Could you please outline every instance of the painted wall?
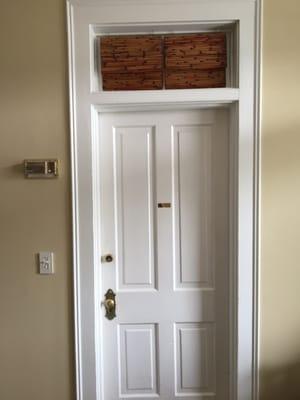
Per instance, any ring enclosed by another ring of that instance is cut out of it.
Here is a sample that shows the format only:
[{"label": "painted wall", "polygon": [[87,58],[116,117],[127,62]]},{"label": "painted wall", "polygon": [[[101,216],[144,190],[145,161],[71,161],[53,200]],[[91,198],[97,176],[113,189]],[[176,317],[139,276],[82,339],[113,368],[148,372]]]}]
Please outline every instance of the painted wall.
[{"label": "painted wall", "polygon": [[300,0],[264,0],[263,21],[263,80],[262,91],[263,95],[262,120],[262,179],[261,202],[262,227],[261,244],[261,400],[295,400],[300,398],[300,32],[299,28],[300,12]]},{"label": "painted wall", "polygon": [[[0,0],[0,47],[1,51],[0,72],[0,176],[1,184],[0,207],[0,317],[0,399],[7,400],[74,400],[71,250],[70,186],[66,32],[64,0]],[[297,400],[300,392],[300,303],[299,299],[300,287],[300,183],[300,109],[299,104],[300,82],[300,67],[299,34],[300,0],[264,0],[263,26],[263,70],[262,149],[262,192],[261,283],[261,400]],[[29,181],[23,179],[21,163],[23,158],[57,157],[61,160],[60,179],[52,181]],[[36,253],[41,250],[50,250],[55,252],[55,275],[49,277],[37,275]]]},{"label": "painted wall", "polygon": [[[0,189],[0,393],[0,400],[74,400],[72,309],[70,186],[67,79],[67,49],[64,0],[0,0]],[[60,179],[52,181],[23,179],[21,164],[24,158],[36,158],[41,157],[58,157],[62,162]],[[38,275],[35,254],[41,250],[50,250],[55,252],[55,275],[49,277]]]}]

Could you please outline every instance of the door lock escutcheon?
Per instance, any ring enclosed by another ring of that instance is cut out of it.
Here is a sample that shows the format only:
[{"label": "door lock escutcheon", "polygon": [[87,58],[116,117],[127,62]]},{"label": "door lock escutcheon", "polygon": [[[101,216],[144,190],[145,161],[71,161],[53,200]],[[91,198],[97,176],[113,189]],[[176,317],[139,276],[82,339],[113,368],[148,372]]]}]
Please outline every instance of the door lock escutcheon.
[{"label": "door lock escutcheon", "polygon": [[110,320],[114,319],[116,316],[116,301],[115,299],[116,295],[113,291],[112,289],[108,289],[108,290],[105,295],[105,299],[103,303],[104,306],[106,310],[106,313],[105,317]]},{"label": "door lock escutcheon", "polygon": [[107,254],[103,256],[102,255],[101,260],[102,262],[106,262],[109,263],[113,261],[113,256],[111,254]]}]

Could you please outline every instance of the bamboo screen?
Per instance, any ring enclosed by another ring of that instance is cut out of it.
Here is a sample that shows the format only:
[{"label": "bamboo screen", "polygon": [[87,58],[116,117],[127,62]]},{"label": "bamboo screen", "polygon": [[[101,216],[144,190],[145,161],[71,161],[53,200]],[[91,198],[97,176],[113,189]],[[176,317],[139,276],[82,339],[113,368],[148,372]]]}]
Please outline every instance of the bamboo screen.
[{"label": "bamboo screen", "polygon": [[226,34],[217,32],[215,33],[206,33],[178,35],[177,34],[164,36],[156,35],[124,36],[106,36],[100,38],[100,54],[102,81],[103,90],[149,90],[195,88],[210,88],[226,86],[226,69],[227,65]]}]

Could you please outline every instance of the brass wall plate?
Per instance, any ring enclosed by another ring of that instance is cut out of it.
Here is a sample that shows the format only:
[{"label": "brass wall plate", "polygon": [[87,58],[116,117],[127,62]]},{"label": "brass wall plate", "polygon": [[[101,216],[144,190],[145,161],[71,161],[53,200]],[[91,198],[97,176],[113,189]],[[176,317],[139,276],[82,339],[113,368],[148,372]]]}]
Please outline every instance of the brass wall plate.
[{"label": "brass wall plate", "polygon": [[26,178],[34,179],[37,178],[43,179],[56,178],[58,175],[58,160],[56,159],[27,159],[25,160],[24,161],[24,174]]},{"label": "brass wall plate", "polygon": [[171,203],[158,203],[158,208],[171,208]]}]

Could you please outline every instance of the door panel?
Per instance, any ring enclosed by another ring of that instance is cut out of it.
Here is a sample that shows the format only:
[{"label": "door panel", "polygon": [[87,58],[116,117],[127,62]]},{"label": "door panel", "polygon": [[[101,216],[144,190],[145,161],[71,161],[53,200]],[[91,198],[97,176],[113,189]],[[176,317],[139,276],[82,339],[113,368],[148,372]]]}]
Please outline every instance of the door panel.
[{"label": "door panel", "polygon": [[213,238],[211,234],[211,143],[212,137],[211,126],[199,125],[191,126],[172,126],[173,146],[173,165],[174,211],[175,223],[174,230],[175,238],[174,247],[176,278],[176,288],[189,288],[212,287],[213,272],[214,268],[212,257]]},{"label": "door panel", "polygon": [[157,394],[157,374],[158,370],[156,353],[157,345],[157,329],[156,324],[123,324],[119,326],[119,332],[118,339],[119,343],[120,365],[121,387],[121,395],[134,395]]},{"label": "door panel", "polygon": [[202,392],[214,392],[215,381],[215,377],[214,330],[214,324],[210,323],[180,323],[175,325],[176,333],[175,345],[176,355],[176,384],[177,394],[188,394],[201,395]]},{"label": "door panel", "polygon": [[[229,377],[228,266],[228,132],[227,110],[215,110],[173,111],[126,113],[109,113],[101,115],[99,122],[100,183],[101,215],[101,249],[103,254],[112,253],[115,260],[111,263],[102,262],[101,269],[103,294],[110,288],[116,292],[117,316],[114,320],[106,320],[104,309],[102,317],[102,343],[104,400],[115,400],[123,398],[171,400],[175,398],[186,400],[192,396],[195,400],[206,399],[228,400]],[[169,207],[158,208],[158,203],[169,204]]]},{"label": "door panel", "polygon": [[[114,148],[115,195],[117,218],[116,225],[117,245],[118,279],[119,290],[131,290],[135,288],[153,288],[155,284],[156,259],[155,255],[156,247],[154,241],[154,228],[155,224],[154,215],[154,168],[153,164],[154,154],[154,131],[152,127],[128,127],[116,127],[113,132]],[[133,223],[139,221],[138,225]]]}]

